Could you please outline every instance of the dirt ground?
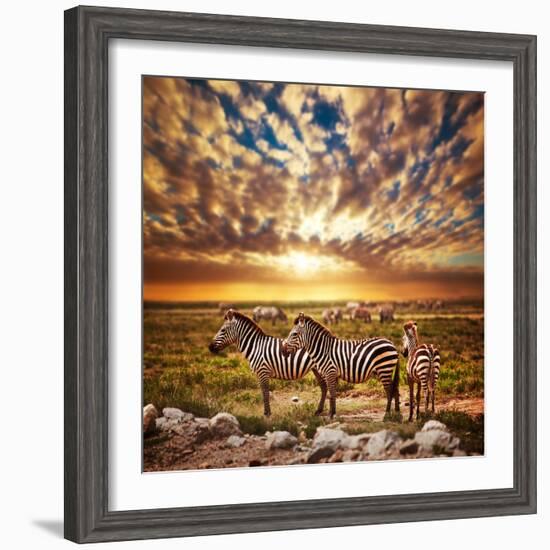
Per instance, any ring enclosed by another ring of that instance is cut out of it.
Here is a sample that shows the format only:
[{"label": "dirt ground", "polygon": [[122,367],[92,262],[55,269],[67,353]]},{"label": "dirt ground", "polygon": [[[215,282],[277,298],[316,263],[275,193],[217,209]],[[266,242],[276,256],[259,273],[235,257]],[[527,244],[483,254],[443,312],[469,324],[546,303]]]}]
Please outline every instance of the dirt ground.
[{"label": "dirt ground", "polygon": [[250,435],[242,447],[234,448],[225,447],[225,439],[211,440],[190,446],[184,437],[176,435],[170,439],[155,445],[147,445],[144,450],[144,471],[159,471],[243,467],[273,465],[288,465],[301,454],[291,450],[278,450],[268,451],[265,446],[265,437]]},{"label": "dirt ground", "polygon": [[[484,398],[480,398],[476,397],[459,399],[450,397],[437,398],[437,409],[455,410],[459,412],[463,412],[473,416],[484,413]],[[339,415],[344,422],[361,421],[377,421],[382,422],[385,414],[385,407],[373,407],[370,405],[364,409],[350,413],[344,413]],[[400,403],[401,414],[405,417],[409,410],[409,401],[408,396],[405,400],[403,392],[401,392]],[[346,399],[353,399],[357,404],[357,396],[351,395],[339,399],[340,405],[345,404]],[[422,399],[421,412],[424,412],[424,402]],[[367,400],[364,404],[367,405]]]},{"label": "dirt ground", "polygon": [[[260,466],[288,465],[303,463],[307,450],[300,451],[279,449],[267,450],[265,444],[265,436],[245,434],[245,444],[236,448],[226,446],[226,439],[208,440],[200,443],[192,442],[184,435],[152,437],[145,440],[144,451],[144,472],[162,471],[209,469]],[[385,411],[383,406],[375,407],[365,398],[365,409],[348,413],[339,414],[338,419],[342,426],[353,427],[354,424],[361,424],[365,422],[383,422]],[[484,412],[484,398],[466,398],[462,399],[442,398],[438,402],[438,407],[464,412],[470,415],[478,415]],[[344,410],[346,399],[356,401],[362,398],[352,391],[338,400]],[[405,419],[408,412],[408,400],[401,396],[401,411]]]}]

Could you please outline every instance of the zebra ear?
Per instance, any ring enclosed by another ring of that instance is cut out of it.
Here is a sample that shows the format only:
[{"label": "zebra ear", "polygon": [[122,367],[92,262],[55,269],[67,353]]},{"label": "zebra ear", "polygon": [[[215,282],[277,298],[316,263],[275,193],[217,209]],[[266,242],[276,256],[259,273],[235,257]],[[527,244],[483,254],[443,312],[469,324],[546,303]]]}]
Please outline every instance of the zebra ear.
[{"label": "zebra ear", "polygon": [[229,309],[226,314],[225,319],[231,321],[234,317],[234,311],[233,309]]},{"label": "zebra ear", "polygon": [[305,317],[304,313],[302,312],[300,312],[298,318],[299,323],[302,327],[304,325]]}]

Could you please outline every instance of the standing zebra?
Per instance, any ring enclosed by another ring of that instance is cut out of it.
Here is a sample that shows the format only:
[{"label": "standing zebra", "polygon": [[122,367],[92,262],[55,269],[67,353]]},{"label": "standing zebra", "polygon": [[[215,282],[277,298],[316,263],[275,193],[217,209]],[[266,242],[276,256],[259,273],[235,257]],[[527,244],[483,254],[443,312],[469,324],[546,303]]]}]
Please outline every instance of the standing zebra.
[{"label": "standing zebra", "polygon": [[395,398],[395,411],[399,412],[399,395],[398,391],[399,375],[399,357],[396,349],[392,342],[383,338],[374,338],[359,340],[346,340],[337,338],[325,327],[310,317],[300,313],[296,319],[295,323],[283,345],[284,353],[292,354],[299,350],[305,349],[315,361],[318,372],[327,385],[330,399],[330,417],[334,416],[336,412],[336,391],[337,381],[339,377],[349,382],[356,383],[364,382],[372,376],[376,376],[382,383],[386,392],[387,399],[386,414],[390,412],[392,398]]},{"label": "standing zebra", "polygon": [[288,320],[287,316],[281,308],[276,306],[256,306],[253,311],[253,319],[256,323],[264,319],[271,320],[273,326],[275,325],[277,320],[281,320],[285,324]]},{"label": "standing zebra", "polygon": [[326,384],[315,369],[313,360],[305,350],[291,357],[282,353],[282,339],[267,335],[256,322],[243,314],[230,309],[225,316],[223,324],[208,347],[211,352],[216,353],[230,345],[235,344],[248,360],[251,369],[258,378],[264,401],[264,416],[270,416],[269,383],[270,378],[290,380],[300,379],[312,371],[316,377],[321,388],[321,397],[316,415],[321,414],[324,408],[327,390]]},{"label": "standing zebra", "polygon": [[389,322],[393,322],[394,320],[394,310],[392,306],[383,306],[379,308],[380,323]]},{"label": "standing zebra", "polygon": [[360,306],[352,310],[350,317],[352,321],[363,319],[364,323],[372,323],[372,318],[369,309],[364,306]]},{"label": "standing zebra", "polygon": [[428,411],[429,404],[431,396],[431,405],[432,413],[435,412],[435,387],[439,377],[440,367],[440,357],[439,350],[431,344],[420,344],[417,331],[417,326],[415,322],[411,321],[404,324],[403,348],[403,356],[408,357],[407,368],[407,379],[409,387],[410,400],[409,405],[410,412],[409,417],[410,422],[413,416],[414,400],[414,384],[417,383],[416,406],[416,418],[419,418],[421,392],[422,388],[426,395],[426,414]]}]

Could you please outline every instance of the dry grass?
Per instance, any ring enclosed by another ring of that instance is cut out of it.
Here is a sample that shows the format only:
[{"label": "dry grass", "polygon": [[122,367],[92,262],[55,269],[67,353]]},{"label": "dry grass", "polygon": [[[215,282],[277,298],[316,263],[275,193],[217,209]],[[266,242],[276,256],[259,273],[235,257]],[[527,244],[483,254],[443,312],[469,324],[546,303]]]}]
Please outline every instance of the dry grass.
[{"label": "dry grass", "polygon": [[[203,305],[199,307],[146,307],[144,313],[144,403],[153,403],[160,409],[166,406],[174,406],[201,416],[209,416],[223,410],[237,415],[245,431],[259,434],[271,429],[284,429],[296,434],[303,429],[309,436],[320,425],[331,421],[326,417],[318,418],[313,415],[319,396],[319,389],[313,374],[298,381],[272,381],[272,416],[268,419],[263,418],[263,406],[256,377],[250,370],[245,359],[233,347],[218,355],[209,353],[207,346],[222,323],[222,317],[214,308]],[[438,345],[441,352],[442,368],[437,390],[441,399],[483,398],[483,318],[473,310],[464,311],[447,311],[437,316],[420,312],[406,312],[403,317],[417,319],[422,340]],[[352,430],[373,431],[381,427],[391,427],[401,431],[410,429],[398,421],[382,423],[369,420],[369,410],[381,410],[385,405],[384,391],[377,381],[372,380],[356,386],[343,382],[339,387],[338,412],[344,420],[348,414],[358,416],[360,420],[353,423]],[[332,328],[336,335],[346,338],[385,336],[400,345],[403,319],[397,319],[394,323],[381,325],[376,319],[372,324],[356,323],[346,320]],[[452,411],[442,411],[438,413],[468,439],[474,441],[472,448],[480,452],[483,440],[483,419]],[[290,321],[301,310],[318,318],[323,308],[322,304],[302,304],[297,307],[286,308]],[[284,338],[292,326],[290,322],[272,327],[270,323],[263,325],[265,332]],[[404,379],[405,361],[401,358],[402,396],[406,393]],[[299,398],[298,404],[291,401],[292,395]]]}]

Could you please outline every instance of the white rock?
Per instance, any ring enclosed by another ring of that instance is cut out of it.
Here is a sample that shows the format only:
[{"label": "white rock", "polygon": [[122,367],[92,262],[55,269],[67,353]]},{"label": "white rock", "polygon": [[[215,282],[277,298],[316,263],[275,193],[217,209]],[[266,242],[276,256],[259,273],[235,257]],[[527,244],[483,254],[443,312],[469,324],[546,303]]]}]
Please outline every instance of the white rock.
[{"label": "white rock", "polygon": [[160,417],[156,419],[156,429],[160,431],[168,431],[167,424],[168,420],[164,417]]},{"label": "white rock", "polygon": [[199,417],[195,417],[194,420],[195,423],[209,427],[210,421],[210,419],[208,418]]},{"label": "white rock", "polygon": [[435,446],[444,451],[452,451],[458,447],[460,443],[460,440],[446,431],[435,429],[429,429],[431,430],[417,432],[415,435],[415,440],[424,451],[432,452]]},{"label": "white rock", "polygon": [[326,425],[323,427],[317,429],[332,429],[337,428],[341,426],[341,423],[337,421]]},{"label": "white rock", "polygon": [[226,441],[225,446],[227,447],[236,448],[240,447],[246,442],[246,438],[236,435],[230,435]]},{"label": "white rock", "polygon": [[342,456],[342,461],[345,462],[350,462],[355,460],[359,457],[359,453],[360,454],[358,450],[349,449],[345,451],[344,452]]},{"label": "white rock", "polygon": [[209,427],[211,432],[214,437],[227,437],[231,435],[240,435],[242,434],[239,423],[235,416],[225,412],[221,412],[212,417],[209,422]]},{"label": "white rock", "polygon": [[341,446],[344,449],[354,450],[357,449],[362,449],[368,442],[372,434],[364,433],[363,434],[353,435],[348,435],[348,437],[342,441]]},{"label": "white rock", "polygon": [[265,445],[268,450],[275,449],[285,449],[294,447],[298,442],[297,438],[288,432],[286,431],[275,431],[275,432],[268,434]]},{"label": "white rock", "polygon": [[163,416],[156,419],[156,429],[165,432],[172,432],[177,431],[178,427],[182,426],[183,424],[180,419],[176,418],[169,419]]},{"label": "white rock", "polygon": [[189,421],[193,420],[195,416],[190,413],[184,412],[177,408],[169,407],[165,407],[162,412],[164,417],[170,420],[176,420],[180,422]]},{"label": "white rock", "polygon": [[153,433],[156,429],[156,420],[158,416],[158,412],[153,404],[147,404],[143,409],[143,433],[148,434]]},{"label": "white rock", "polygon": [[366,450],[369,457],[379,457],[383,456],[388,452],[393,450],[399,446],[402,440],[397,433],[389,430],[382,430],[371,435],[366,446]]},{"label": "white rock", "polygon": [[427,431],[434,430],[448,431],[446,425],[436,420],[430,420],[426,422],[422,428],[423,432]]},{"label": "white rock", "polygon": [[313,449],[330,448],[333,452],[339,447],[345,445],[349,436],[345,432],[340,429],[321,427],[317,429],[312,443]]},{"label": "white rock", "polygon": [[317,463],[322,459],[326,458],[330,458],[335,452],[332,448],[327,446],[328,447],[320,447],[313,449],[308,453],[306,463],[311,464]]}]

